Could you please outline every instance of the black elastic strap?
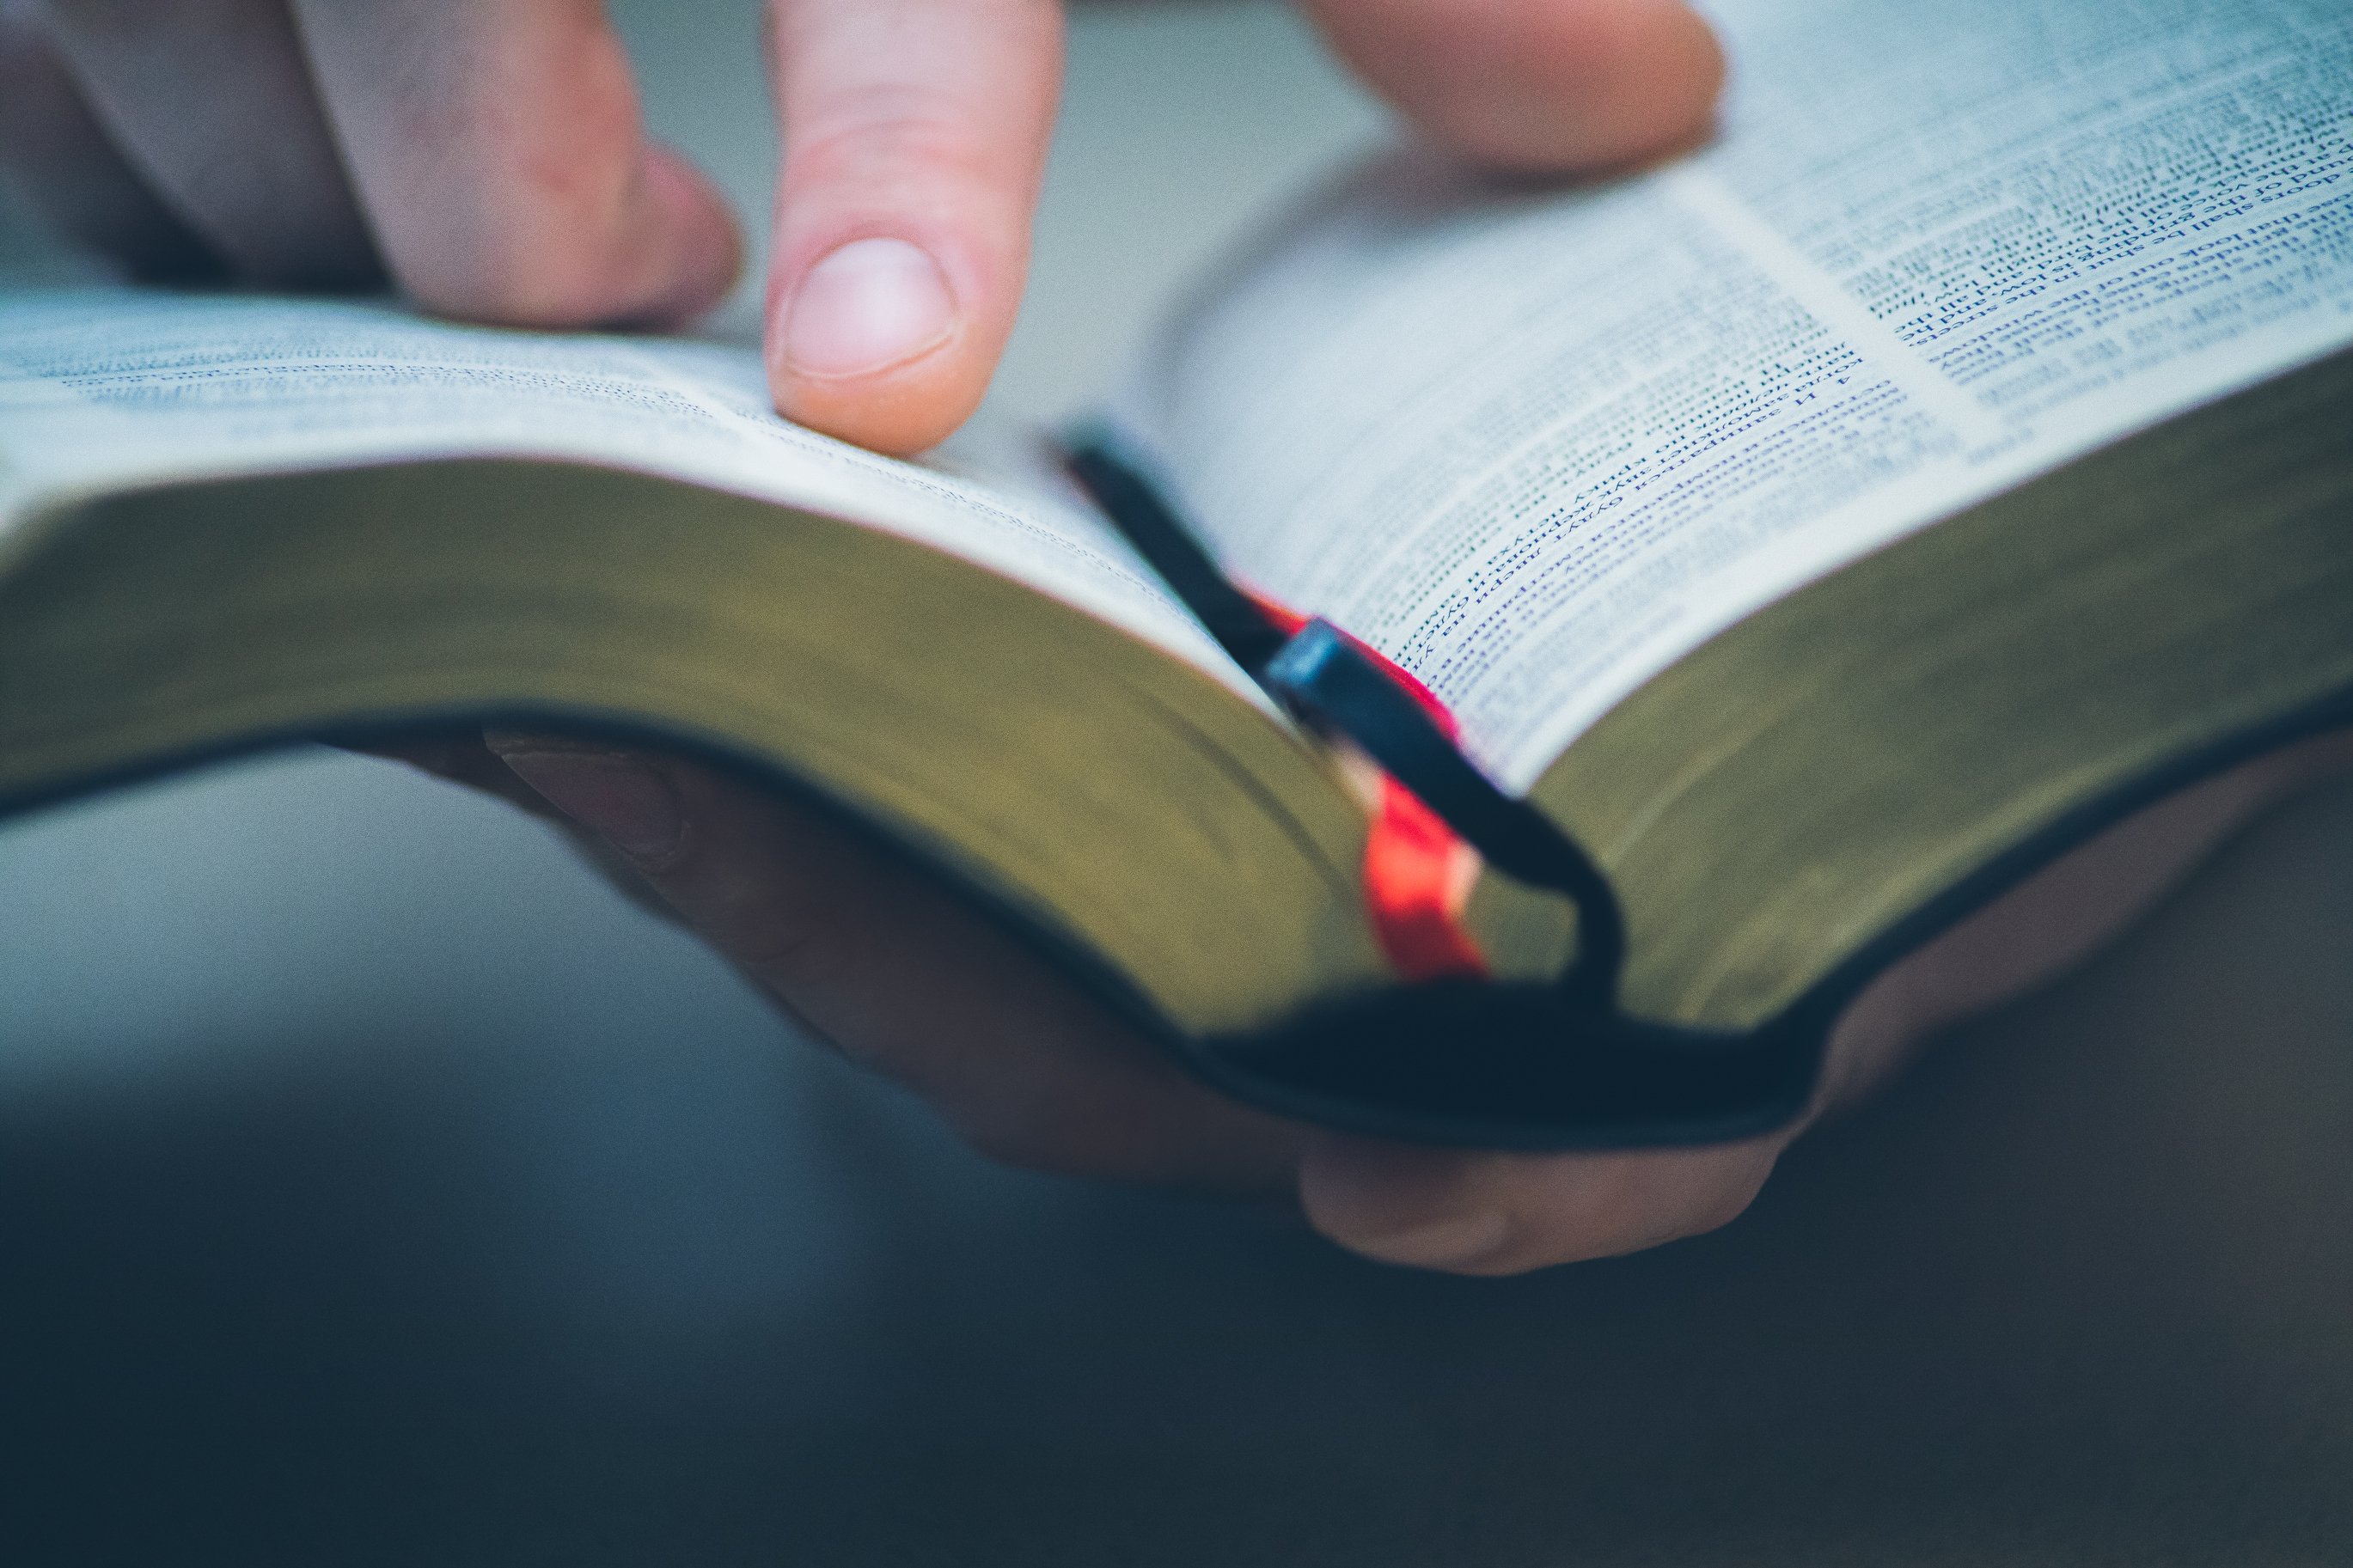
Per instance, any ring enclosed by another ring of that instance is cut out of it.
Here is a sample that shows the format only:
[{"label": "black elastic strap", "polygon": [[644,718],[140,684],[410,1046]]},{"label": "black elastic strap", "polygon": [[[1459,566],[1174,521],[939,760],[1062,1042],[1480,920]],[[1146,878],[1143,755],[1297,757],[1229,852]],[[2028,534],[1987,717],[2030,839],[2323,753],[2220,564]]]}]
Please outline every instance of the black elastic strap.
[{"label": "black elastic strap", "polygon": [[1464,756],[1413,695],[1334,626],[1315,618],[1293,636],[1229,579],[1150,482],[1100,439],[1082,442],[1065,453],[1065,468],[1234,660],[1295,714],[1324,731],[1352,740],[1499,870],[1523,882],[1567,895],[1578,910],[1577,958],[1558,984],[1565,997],[1585,1006],[1613,1010],[1625,947],[1623,914],[1605,876],[1577,844],[1535,807],[1501,791]]},{"label": "black elastic strap", "polygon": [[1353,741],[1500,870],[1522,882],[1562,892],[1575,901],[1579,916],[1577,961],[1560,984],[1582,1000],[1613,1006],[1625,943],[1622,914],[1609,882],[1579,847],[1535,807],[1502,791],[1468,760],[1412,695],[1330,623],[1318,618],[1303,626],[1269,665],[1265,681],[1286,703],[1324,728]]},{"label": "black elastic strap", "polygon": [[1154,488],[1134,468],[1113,454],[1101,438],[1076,445],[1063,455],[1066,470],[1226,652],[1255,679],[1262,680],[1265,666],[1282,647],[1288,634],[1254,600],[1232,584]]}]

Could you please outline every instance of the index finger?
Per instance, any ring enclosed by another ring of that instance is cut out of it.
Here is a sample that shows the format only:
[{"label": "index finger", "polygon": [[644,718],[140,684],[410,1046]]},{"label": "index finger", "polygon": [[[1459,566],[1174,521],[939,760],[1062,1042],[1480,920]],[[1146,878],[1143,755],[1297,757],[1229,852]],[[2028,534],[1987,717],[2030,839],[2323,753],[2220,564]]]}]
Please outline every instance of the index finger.
[{"label": "index finger", "polygon": [[770,379],[780,410],[805,424],[887,452],[916,451],[946,437],[977,406],[1013,326],[1027,272],[1030,228],[1060,90],[1062,22],[1056,0],[771,0],[776,80],[785,141],[770,296]]}]

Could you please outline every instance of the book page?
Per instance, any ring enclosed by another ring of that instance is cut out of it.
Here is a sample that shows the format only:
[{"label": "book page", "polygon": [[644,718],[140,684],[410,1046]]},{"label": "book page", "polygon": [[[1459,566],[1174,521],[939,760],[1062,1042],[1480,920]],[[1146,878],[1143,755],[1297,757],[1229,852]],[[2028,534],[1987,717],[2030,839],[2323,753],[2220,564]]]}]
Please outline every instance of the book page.
[{"label": "book page", "polygon": [[1401,662],[1455,708],[1471,750],[1507,787],[1525,791],[1569,742],[1630,690],[1728,624],[1854,557],[2106,442],[2353,342],[2353,13],[2339,0],[1745,0],[1718,7],[1736,74],[1720,141],[1664,172],[1572,194],[1484,188],[1426,155],[1403,154],[1362,174],[1260,247],[1174,327],[1118,410],[1231,571],[1298,609],[1327,616]]},{"label": "book page", "polygon": [[12,521],[53,500],[164,480],[435,458],[511,457],[574,460],[663,475],[839,517],[914,539],[1048,593],[1149,641],[1256,699],[1249,683],[1113,531],[1043,463],[994,450],[984,482],[951,453],[925,465],[885,458],[792,426],[772,413],[763,368],[754,351],[689,341],[513,332],[424,321],[394,306],[90,287],[0,290],[0,552]]}]

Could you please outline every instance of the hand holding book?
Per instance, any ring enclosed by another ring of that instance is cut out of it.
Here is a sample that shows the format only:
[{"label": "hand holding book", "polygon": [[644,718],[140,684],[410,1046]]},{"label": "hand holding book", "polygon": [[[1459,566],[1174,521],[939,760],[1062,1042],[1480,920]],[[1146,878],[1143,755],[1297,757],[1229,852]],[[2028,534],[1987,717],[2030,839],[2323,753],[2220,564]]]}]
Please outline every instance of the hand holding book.
[{"label": "hand holding book", "polygon": [[663,907],[728,958],[815,1037],[915,1091],[977,1148],[1009,1163],[1065,1173],[1291,1201],[1331,1240],[1385,1261],[1476,1274],[1505,1274],[1653,1247],[1726,1224],[1753,1200],[1782,1151],[1812,1125],[1883,1081],[1928,1030],[2031,988],[2076,962],[2137,915],[2227,834],[2271,803],[2324,775],[2353,773],[2353,738],[2280,752],[2191,791],[2065,858],[1884,975],[1841,1021],[1810,1116],[1759,1140],[1696,1148],[1556,1153],[1492,1152],[1377,1142],[1287,1122],[1215,1094],[926,870],[831,814],[694,760],[537,735],[497,731],[410,746],[403,760],[543,814],[551,801],[618,855],[616,879],[653,893]]},{"label": "hand holding book", "polygon": [[[438,765],[517,799],[524,778],[626,849],[684,918],[846,1049],[911,1080],[991,1147],[1033,1162],[1231,1186],[1295,1181],[1312,1217],[1349,1246],[1407,1262],[1499,1272],[1687,1235],[1736,1211],[1796,1129],[1882,1075],[1912,1037],[2075,958],[2242,816],[2317,764],[2310,738],[2353,723],[2353,473],[2342,447],[2353,378],[2353,28],[2328,0],[2144,17],[2087,1],[1984,0],[1933,16],[1893,0],[1759,4],[1721,11],[1745,64],[1724,138],[1689,162],[1578,192],[1482,185],[1426,155],[1389,159],[1332,188],[1188,302],[1108,416],[1224,579],[1251,600],[1334,624],[1442,704],[1470,766],[1571,841],[1613,895],[1622,947],[1502,859],[1430,882],[1493,982],[1424,980],[1386,943],[1362,778],[1270,701],[1166,571],[1049,466],[1012,447],[896,463],[776,419],[769,365],[711,344],[461,329],[382,306],[53,286],[0,295],[0,810],[254,744],[474,728],[604,738],[463,745]],[[1615,949],[1622,1016],[1692,1047],[1641,1051],[1529,1000]],[[1147,1041],[1261,1110],[1360,1134],[1300,1131],[1223,1105],[1134,1056]],[[900,849],[971,898],[912,877]]]}]

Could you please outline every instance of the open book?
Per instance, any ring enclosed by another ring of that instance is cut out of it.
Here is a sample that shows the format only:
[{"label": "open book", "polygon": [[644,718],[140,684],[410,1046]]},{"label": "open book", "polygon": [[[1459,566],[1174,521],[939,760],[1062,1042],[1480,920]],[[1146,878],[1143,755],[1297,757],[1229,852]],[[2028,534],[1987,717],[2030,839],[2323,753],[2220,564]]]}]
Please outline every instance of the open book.
[{"label": "open book", "polygon": [[[1482,1068],[1486,996],[1543,983],[1574,960],[1580,921],[1567,901],[1491,872],[1456,889],[1493,984],[1409,985],[1366,913],[1364,781],[1239,668],[1035,442],[978,442],[916,465],[869,456],[779,422],[754,353],[687,341],[538,336],[435,323],[376,304],[51,286],[0,295],[0,805],[21,806],[239,747],[494,717],[702,746],[834,801],[967,885],[1217,1080],[1278,1107],[1379,1128],[1523,1143],[1737,1134],[1796,1112],[1838,1009],[1889,963],[2060,851],[2168,789],[2353,715],[2353,22],[2337,0],[2214,6],[2186,0],[1758,0],[1724,8],[1736,84],[1719,142],[1669,168],[1577,192],[1492,187],[1403,152],[1328,190],[1195,294],[1111,409],[1111,425],[1228,574],[1267,600],[1343,626],[1436,693],[1484,775],[1560,826],[1602,870],[1627,922],[1620,1005],[1690,1044],[1642,1081]],[[1353,1100],[1319,1077],[1385,1016],[1414,1027],[1369,1049],[1446,1068],[1391,1068],[1386,1105]],[[1462,1096],[1452,1121],[1416,1121],[1413,1095]],[[1576,1063],[1573,1028],[1542,1049]]]}]

